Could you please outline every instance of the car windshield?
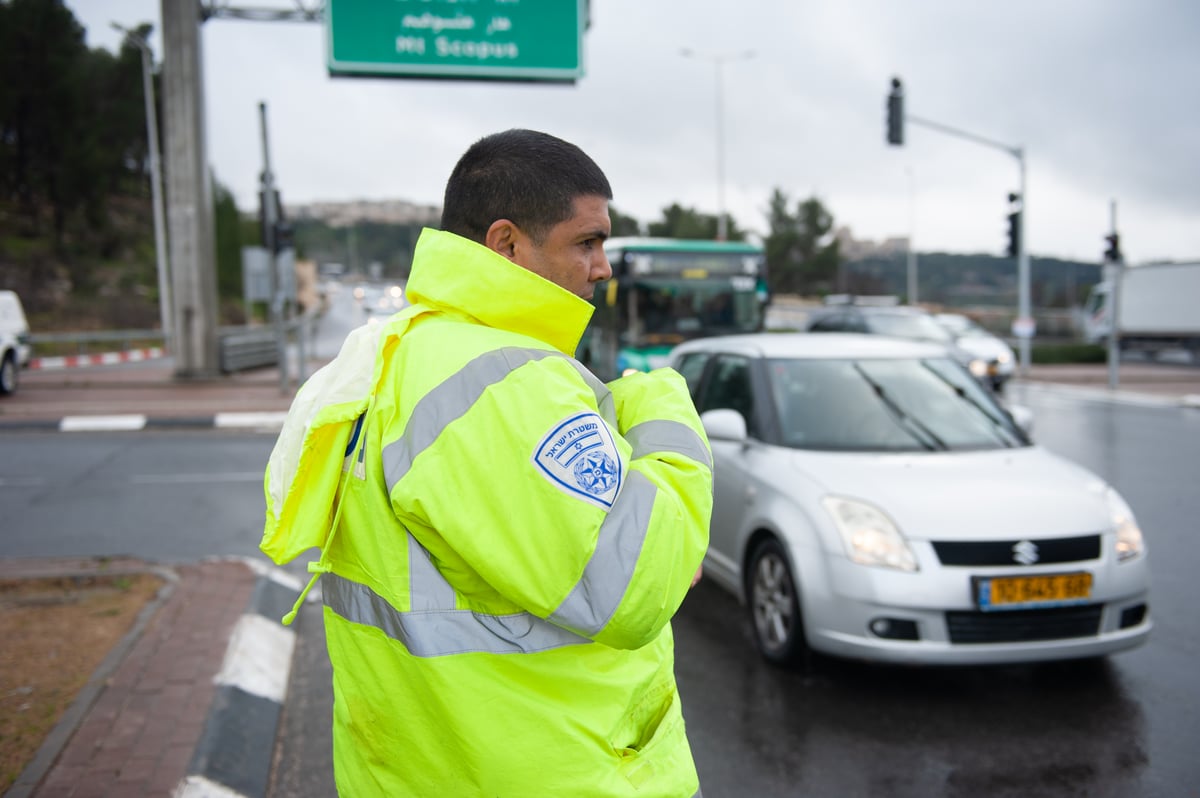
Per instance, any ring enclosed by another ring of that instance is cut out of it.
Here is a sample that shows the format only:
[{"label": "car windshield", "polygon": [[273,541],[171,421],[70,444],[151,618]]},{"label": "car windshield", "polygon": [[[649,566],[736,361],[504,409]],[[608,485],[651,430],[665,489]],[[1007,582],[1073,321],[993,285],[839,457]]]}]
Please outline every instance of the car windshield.
[{"label": "car windshield", "polygon": [[968,317],[952,314],[946,314],[937,316],[937,322],[956,336],[989,336],[989,332]]},{"label": "car windshield", "polygon": [[930,316],[915,314],[889,313],[870,314],[867,320],[870,329],[877,334],[889,336],[949,343],[953,341],[953,336]]},{"label": "car windshield", "polygon": [[773,359],[768,362],[772,396],[781,425],[783,444],[794,448],[845,451],[935,451],[992,449],[1028,445],[1029,441],[1011,418],[970,374],[949,358],[865,359]]}]

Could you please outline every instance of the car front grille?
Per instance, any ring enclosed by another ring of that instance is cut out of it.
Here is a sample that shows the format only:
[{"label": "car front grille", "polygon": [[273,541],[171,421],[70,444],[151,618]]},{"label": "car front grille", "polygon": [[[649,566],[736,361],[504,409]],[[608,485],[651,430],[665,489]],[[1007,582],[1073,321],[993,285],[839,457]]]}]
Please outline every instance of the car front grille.
[{"label": "car front grille", "polygon": [[[950,566],[991,566],[1012,565],[1016,563],[1029,564],[1065,563],[1099,559],[1102,541],[1098,534],[1074,537],[1041,540],[973,541],[934,541],[932,545],[941,563]],[[1032,543],[1037,558],[1031,562],[1017,559],[1018,549],[1028,555],[1029,546],[1021,543]]]},{"label": "car front grille", "polygon": [[1058,608],[985,612],[969,611],[950,611],[945,614],[950,641],[954,644],[977,644],[1039,641],[1096,636],[1099,632],[1103,604],[1095,604]]}]

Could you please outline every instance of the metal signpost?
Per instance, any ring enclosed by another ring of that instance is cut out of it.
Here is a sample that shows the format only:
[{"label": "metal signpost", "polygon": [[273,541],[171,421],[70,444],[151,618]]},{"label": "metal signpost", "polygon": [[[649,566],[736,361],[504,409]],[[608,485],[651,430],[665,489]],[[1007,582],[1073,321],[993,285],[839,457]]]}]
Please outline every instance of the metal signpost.
[{"label": "metal signpost", "polygon": [[469,4],[433,0],[327,0],[325,12],[328,71],[333,75],[549,81],[572,83],[583,76],[582,36],[586,25],[586,0],[539,2],[528,0],[477,0]]},{"label": "metal signpost", "polygon": [[1031,356],[1031,341],[1036,331],[1036,322],[1031,308],[1030,267],[1024,225],[1028,204],[1027,195],[1025,154],[1023,148],[997,142],[981,136],[909,114],[904,109],[905,98],[902,81],[893,77],[886,105],[887,113],[886,136],[889,144],[901,146],[904,142],[904,125],[909,122],[1009,153],[1018,160],[1020,185],[1013,201],[1019,202],[1019,208],[1012,219],[1013,226],[1012,235],[1018,272],[1018,312],[1012,324],[1012,332],[1018,339],[1020,373],[1025,376],[1029,372]]}]

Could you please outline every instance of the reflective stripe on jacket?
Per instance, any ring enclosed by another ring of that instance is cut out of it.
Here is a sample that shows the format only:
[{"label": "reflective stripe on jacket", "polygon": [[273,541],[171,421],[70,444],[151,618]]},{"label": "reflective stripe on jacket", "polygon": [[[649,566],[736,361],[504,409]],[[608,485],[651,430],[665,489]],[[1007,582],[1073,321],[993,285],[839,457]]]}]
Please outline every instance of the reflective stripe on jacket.
[{"label": "reflective stripe on jacket", "polygon": [[451,234],[426,230],[418,243],[407,295],[423,309],[400,335],[381,336],[374,391],[358,440],[360,471],[346,479],[338,529],[326,547],[322,588],[335,694],[335,775],[345,795],[691,796],[698,787],[675,687],[670,619],[681,603],[706,549],[712,495],[710,450],[681,376],[665,369],[603,384],[571,357],[592,309],[588,303],[486,249]]}]

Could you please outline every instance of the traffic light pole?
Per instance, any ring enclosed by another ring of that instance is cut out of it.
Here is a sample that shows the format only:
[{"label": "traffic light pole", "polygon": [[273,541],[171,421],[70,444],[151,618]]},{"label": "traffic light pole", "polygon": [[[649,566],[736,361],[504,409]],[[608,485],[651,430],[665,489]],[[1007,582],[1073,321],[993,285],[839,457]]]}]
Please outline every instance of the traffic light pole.
[{"label": "traffic light pole", "polygon": [[1019,195],[1022,207],[1017,216],[1016,234],[1018,245],[1017,259],[1018,271],[1018,313],[1012,329],[1018,340],[1020,373],[1024,376],[1028,374],[1031,356],[1031,342],[1035,329],[1035,322],[1032,314],[1030,286],[1030,269],[1024,228],[1027,206],[1026,169],[1024,150],[965,131],[905,113],[903,121],[913,123],[986,146],[1006,152],[1017,159],[1019,167]]}]

